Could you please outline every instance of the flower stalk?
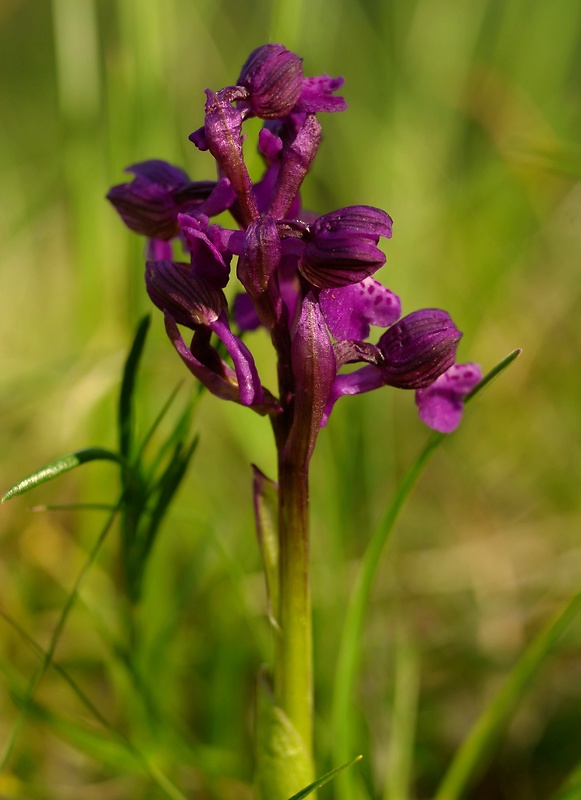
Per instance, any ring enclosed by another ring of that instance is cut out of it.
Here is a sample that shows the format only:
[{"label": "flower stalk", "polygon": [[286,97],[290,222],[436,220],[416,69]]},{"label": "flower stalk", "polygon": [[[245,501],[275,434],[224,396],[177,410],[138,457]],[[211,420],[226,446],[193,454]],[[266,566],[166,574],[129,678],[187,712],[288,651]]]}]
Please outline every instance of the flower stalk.
[{"label": "flower stalk", "polygon": [[303,740],[306,753],[312,754],[313,697],[312,624],[309,558],[308,491],[308,470],[282,461],[279,468],[279,606],[278,615],[280,630],[276,643],[274,676],[276,702],[285,713]]}]

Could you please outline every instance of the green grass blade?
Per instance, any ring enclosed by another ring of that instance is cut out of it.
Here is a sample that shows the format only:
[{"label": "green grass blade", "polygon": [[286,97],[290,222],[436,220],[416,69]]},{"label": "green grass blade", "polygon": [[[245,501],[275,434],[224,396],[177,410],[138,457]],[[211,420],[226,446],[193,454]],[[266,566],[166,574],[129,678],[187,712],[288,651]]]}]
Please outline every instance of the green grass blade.
[{"label": "green grass blade", "polygon": [[129,458],[133,442],[134,405],[133,400],[138,367],[143,351],[151,319],[147,314],[139,323],[131,349],[125,363],[119,399],[119,414],[118,418],[119,430],[119,449],[123,457]]},{"label": "green grass blade", "polygon": [[108,460],[120,463],[121,459],[116,453],[102,448],[87,448],[64,456],[52,462],[26,477],[10,488],[3,496],[1,502],[4,502],[28,491],[33,488],[77,467],[87,462],[98,460]]},{"label": "green grass blade", "polygon": [[394,670],[393,700],[391,711],[389,747],[385,773],[385,784],[383,800],[407,800],[411,795],[414,747],[419,694],[420,675],[418,649],[405,632],[401,630],[396,639]]},{"label": "green grass blade", "polygon": [[[388,542],[400,512],[431,456],[448,434],[433,433],[415,461],[404,476],[396,490],[382,520],[374,533],[364,554],[356,579],[347,611],[336,670],[333,703],[333,729],[335,733],[335,756],[339,762],[349,757],[351,746],[351,729],[350,712],[360,651],[360,644],[364,618],[381,557]],[[468,403],[505,370],[520,354],[522,350],[514,350],[485,375],[465,399]],[[338,796],[346,800],[350,800],[354,793],[351,779],[348,772],[337,782]]]},{"label": "green grass blade", "polygon": [[356,763],[363,757],[359,755],[350,761],[337,768],[333,769],[299,792],[292,796],[289,800],[301,800],[320,788],[339,774]]},{"label": "green grass blade", "polygon": [[68,618],[76,600],[78,593],[111,529],[122,503],[122,499],[120,499],[114,510],[110,514],[91,550],[87,559],[79,573],[72,589],[63,608],[50,640],[49,646],[39,670],[33,677],[29,685],[20,714],[14,726],[6,744],[3,755],[0,759],[0,772],[6,767],[27,714],[28,708],[33,699],[35,691],[45,673],[52,664],[55,651]]},{"label": "green grass blade", "polygon": [[176,446],[173,457],[159,480],[157,500],[151,512],[150,520],[144,542],[143,557],[145,562],[153,546],[157,533],[172,500],[180,486],[199,441],[197,436],[186,448],[181,444]]},{"label": "green grass blade", "polygon": [[581,591],[571,598],[565,606],[545,627],[530,644],[512,670],[501,688],[485,709],[462,744],[452,762],[433,800],[459,800],[464,794],[471,782],[487,762],[505,727],[556,643],[576,616],[581,612]]}]

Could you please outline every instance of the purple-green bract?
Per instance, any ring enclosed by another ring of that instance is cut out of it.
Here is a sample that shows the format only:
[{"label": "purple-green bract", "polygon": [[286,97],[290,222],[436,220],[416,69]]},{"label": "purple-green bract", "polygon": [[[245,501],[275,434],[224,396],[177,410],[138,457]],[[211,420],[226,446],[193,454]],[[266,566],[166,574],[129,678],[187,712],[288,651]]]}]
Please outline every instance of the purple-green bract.
[{"label": "purple-green bract", "polygon": [[[129,228],[149,238],[146,286],[152,302],[164,313],[168,335],[187,368],[214,394],[271,416],[279,448],[290,461],[310,459],[319,427],[325,424],[335,403],[342,395],[353,395],[385,386],[414,390],[421,420],[436,430],[450,433],[459,423],[465,396],[481,378],[477,364],[454,364],[461,334],[445,311],[426,308],[401,317],[400,299],[372,276],[386,263],[379,241],[392,236],[392,220],[383,210],[365,205],[353,205],[317,216],[301,207],[300,187],[316,156],[322,135],[317,113],[346,110],[345,100],[334,93],[343,85],[343,78],[303,77],[302,59],[279,44],[267,44],[251,52],[235,84],[216,91],[206,90],[205,123],[189,137],[199,150],[209,152],[215,161],[217,180],[192,182],[181,169],[156,159],[131,166],[133,181],[112,188],[107,196]],[[241,336],[260,325],[268,330],[278,359],[278,393],[271,393],[262,385],[252,355]],[[257,142],[265,167],[261,180],[252,182],[244,159],[242,128],[251,116],[265,120]],[[235,224],[230,228],[210,223],[210,218],[228,210]],[[238,281],[239,293],[230,308],[223,290],[231,280]],[[384,329],[374,344],[367,341],[373,326]],[[188,345],[177,325],[190,329],[194,338]],[[351,372],[341,371],[345,364],[363,365]],[[174,261],[174,249],[184,251]],[[235,276],[230,266],[237,257]]]}]

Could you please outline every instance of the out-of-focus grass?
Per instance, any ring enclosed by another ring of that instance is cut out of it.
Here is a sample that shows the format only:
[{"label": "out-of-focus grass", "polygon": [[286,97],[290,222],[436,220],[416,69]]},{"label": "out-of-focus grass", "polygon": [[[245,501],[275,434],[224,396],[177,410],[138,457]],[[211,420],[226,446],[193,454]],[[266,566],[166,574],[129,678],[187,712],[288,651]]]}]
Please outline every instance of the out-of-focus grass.
[{"label": "out-of-focus grass", "polygon": [[[306,205],[321,212],[352,203],[378,204],[394,217],[394,239],[386,245],[389,264],[381,276],[402,298],[405,311],[427,305],[447,308],[465,334],[460,355],[489,367],[516,345],[525,348],[519,363],[469,409],[461,429],[436,455],[402,518],[377,586],[365,636],[355,726],[364,756],[362,795],[379,796],[390,757],[390,710],[398,630],[413,644],[421,672],[414,780],[417,797],[430,796],[452,752],[501,677],[552,609],[581,583],[579,464],[581,191],[579,185],[581,6],[574,0],[497,2],[318,0],[309,4],[121,0],[5,0],[0,7],[0,325],[1,483],[4,488],[36,467],[80,446],[113,444],[116,389],[136,321],[147,305],[142,285],[142,244],[125,230],[102,197],[129,163],[156,156],[184,165],[195,179],[212,177],[210,160],[186,141],[202,119],[203,88],[231,84],[250,50],[267,39],[283,41],[304,56],[306,74],[344,74],[348,113],[322,118],[325,140],[304,194]],[[202,435],[189,478],[155,552],[142,613],[146,640],[140,656],[148,703],[118,656],[120,621],[114,534],[91,573],[57,651],[56,658],[107,718],[158,763],[187,796],[246,797],[251,776],[251,706],[255,670],[269,654],[262,582],[252,524],[250,461],[272,476],[275,460],[266,421],[206,396],[195,423]],[[312,501],[320,766],[330,768],[330,694],[346,595],[361,552],[396,480],[426,440],[409,395],[386,391],[339,403],[313,462]],[[89,745],[72,724],[105,733],[57,671],[45,675],[0,787],[0,796],[34,798],[162,798],[162,790],[127,760]],[[26,497],[1,508],[0,604],[44,648],[102,520],[97,512],[28,514]],[[579,759],[579,630],[568,637],[508,732],[501,752],[471,797],[545,798]],[[17,716],[14,701],[38,665],[38,656],[1,620],[0,741],[6,741]],[[145,356],[140,399],[144,428],[184,374],[156,318]],[[89,466],[31,494],[31,502],[113,500],[114,472],[106,465]],[[269,350],[258,333],[251,339],[265,365]]]}]

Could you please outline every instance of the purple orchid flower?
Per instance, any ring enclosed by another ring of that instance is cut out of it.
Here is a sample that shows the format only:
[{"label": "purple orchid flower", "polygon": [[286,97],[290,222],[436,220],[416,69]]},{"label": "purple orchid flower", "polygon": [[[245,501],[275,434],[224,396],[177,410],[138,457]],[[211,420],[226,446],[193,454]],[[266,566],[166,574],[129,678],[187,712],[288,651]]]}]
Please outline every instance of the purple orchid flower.
[{"label": "purple orchid flower", "polygon": [[[342,363],[361,361],[371,362],[351,373],[336,375],[321,423],[326,424],[334,404],[341,396],[361,394],[386,385],[404,389],[425,390],[454,364],[457,347],[462,335],[446,312],[436,309],[424,309],[410,314],[388,328],[375,347],[365,347],[363,342],[352,342],[342,343],[338,350],[342,355]],[[432,421],[436,415],[426,415]],[[459,391],[458,400],[463,396]]]},{"label": "purple orchid flower", "polygon": [[[462,399],[480,375],[477,365],[454,365],[460,333],[446,312],[427,308],[401,317],[401,299],[373,277],[387,260],[378,242],[392,237],[392,219],[381,209],[365,205],[350,206],[318,216],[301,208],[300,189],[318,151],[322,135],[317,113],[345,110],[345,99],[335,94],[343,83],[343,78],[304,77],[301,58],[279,44],[267,44],[250,53],[235,84],[216,91],[206,90],[205,124],[189,137],[200,150],[210,152],[217,166],[219,181],[191,182],[185,172],[162,161],[143,162],[128,168],[135,176],[132,182],[113,187],[108,196],[128,227],[150,238],[146,285],[153,303],[164,312],[168,335],[187,368],[215,394],[281,418],[273,423],[281,451],[293,454],[291,459],[310,458],[320,424],[325,424],[337,398],[385,386],[415,390],[420,417],[435,430],[453,430],[461,417]],[[278,358],[279,400],[262,387],[249,347],[229,328],[232,319],[241,333],[263,326],[268,331]],[[257,142],[266,167],[262,179],[253,183],[245,162],[243,124],[253,116],[265,120]],[[229,308],[224,291],[232,279],[230,265],[237,258],[236,276],[244,289]],[[191,263],[174,262],[170,241],[179,237]],[[235,223],[233,230],[210,223],[210,219],[228,209]],[[189,328],[194,334],[187,346],[177,326]],[[368,341],[372,326],[383,330],[375,344]],[[340,371],[346,363],[361,365],[348,375]],[[224,356],[211,344],[213,337],[222,342]]]},{"label": "purple orchid flower", "polygon": [[134,231],[150,238],[167,241],[179,235],[178,213],[196,211],[211,216],[224,212],[234,201],[235,196],[226,180],[192,182],[184,171],[162,160],[149,160],[132,165],[125,170],[135,175],[131,182],[112,187],[107,196],[120,215],[127,226]]}]

